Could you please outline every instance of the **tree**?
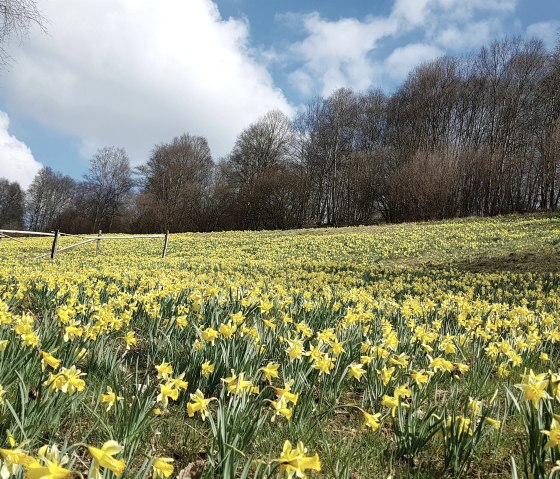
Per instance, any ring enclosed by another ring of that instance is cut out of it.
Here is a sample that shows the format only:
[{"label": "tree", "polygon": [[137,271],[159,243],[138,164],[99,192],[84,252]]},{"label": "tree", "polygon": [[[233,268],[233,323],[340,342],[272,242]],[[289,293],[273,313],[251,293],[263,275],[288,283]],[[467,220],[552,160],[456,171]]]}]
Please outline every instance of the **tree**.
[{"label": "tree", "polygon": [[31,26],[36,25],[44,31],[44,26],[45,20],[40,11],[35,0],[0,0],[0,64],[5,64],[10,61],[10,56],[7,51],[5,45],[13,38],[21,40],[27,35]]},{"label": "tree", "polygon": [[86,192],[86,208],[90,214],[93,233],[100,229],[110,231],[119,209],[124,203],[133,186],[132,171],[129,158],[124,149],[115,147],[105,147],[99,149],[91,160],[89,170],[84,176],[84,185]]},{"label": "tree", "polygon": [[286,161],[290,156],[293,144],[293,133],[290,120],[285,114],[278,110],[274,110],[269,112],[241,132],[237,139],[232,152],[229,157],[228,161],[231,167],[231,174],[236,178],[232,178],[241,185],[250,185],[268,169]]},{"label": "tree", "polygon": [[224,206],[229,217],[228,228],[256,229],[268,229],[300,226],[304,219],[305,209],[302,194],[305,190],[305,171],[294,161],[295,135],[290,119],[280,111],[274,110],[269,112],[245,129],[239,134],[232,152],[221,167],[224,188],[229,191],[229,201]]},{"label": "tree", "polygon": [[360,116],[360,97],[348,89],[342,88],[332,93],[328,98],[317,98],[308,104],[306,109],[298,115],[295,122],[300,143],[299,150],[302,162],[306,167],[311,190],[310,195],[311,217],[317,224],[340,225],[347,221],[349,191],[346,176],[350,155],[355,152],[360,141],[358,127]]},{"label": "tree", "polygon": [[142,200],[144,219],[153,224],[149,226],[165,230],[175,231],[196,230],[200,228],[202,217],[209,194],[214,166],[207,140],[203,137],[184,134],[179,137],[175,137],[170,143],[163,143],[155,146],[147,163],[138,169],[142,177],[143,186],[142,190],[145,196]]},{"label": "tree", "polygon": [[19,184],[16,182],[10,182],[4,178],[0,178],[0,228],[10,228],[17,229],[22,228],[24,208],[24,195]]},{"label": "tree", "polygon": [[76,182],[71,178],[54,171],[49,167],[43,167],[36,175],[26,194],[26,222],[30,230],[44,231],[57,227],[56,220],[65,210],[71,206],[75,195],[76,187]]}]

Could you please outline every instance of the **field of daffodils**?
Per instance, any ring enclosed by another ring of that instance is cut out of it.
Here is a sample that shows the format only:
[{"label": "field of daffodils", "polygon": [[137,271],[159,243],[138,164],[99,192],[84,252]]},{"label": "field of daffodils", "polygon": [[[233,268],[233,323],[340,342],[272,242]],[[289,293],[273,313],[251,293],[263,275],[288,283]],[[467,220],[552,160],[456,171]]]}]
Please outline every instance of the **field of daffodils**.
[{"label": "field of daffodils", "polygon": [[[55,260],[37,258],[50,250],[51,239],[0,240],[0,477],[41,479],[84,478],[334,478],[338,479],[467,477],[528,478],[560,477],[560,216],[531,215],[418,224],[277,232],[237,232],[171,235],[166,259],[161,258],[162,241],[150,239],[103,241],[97,256],[95,243],[60,253]],[[80,238],[62,237],[59,248],[78,242]]]}]

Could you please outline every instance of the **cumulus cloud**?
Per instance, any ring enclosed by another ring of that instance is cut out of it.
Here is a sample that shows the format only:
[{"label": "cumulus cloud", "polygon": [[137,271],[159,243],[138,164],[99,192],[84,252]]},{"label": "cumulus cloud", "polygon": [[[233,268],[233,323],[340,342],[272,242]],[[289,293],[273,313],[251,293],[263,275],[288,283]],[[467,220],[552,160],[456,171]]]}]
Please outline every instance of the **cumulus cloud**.
[{"label": "cumulus cloud", "polygon": [[414,67],[424,62],[435,59],[444,53],[441,49],[429,44],[418,43],[416,44],[410,44],[396,49],[390,54],[385,63],[388,77],[389,76],[396,80],[400,80],[405,77]]},{"label": "cumulus cloud", "polygon": [[32,35],[14,54],[18,61],[4,82],[6,97],[11,107],[61,132],[76,136],[82,140],[82,153],[89,157],[97,147],[107,145],[124,146],[135,163],[145,161],[153,145],[186,132],[207,137],[214,155],[221,156],[231,148],[238,133],[257,117],[275,107],[291,114],[291,107],[281,91],[275,87],[269,72],[252,57],[249,46],[249,29],[246,20],[221,18],[216,5],[210,0],[170,0],[164,3],[147,0],[97,0],[93,2],[69,2],[65,0],[50,0],[40,5],[49,21],[49,35]]},{"label": "cumulus cloud", "polygon": [[396,20],[392,18],[372,18],[362,21],[352,18],[348,18],[335,21],[328,21],[323,19],[317,14],[306,15],[302,22],[307,35],[305,39],[292,45],[291,51],[295,57],[301,59],[304,64],[302,68],[293,72],[290,78],[292,85],[300,89],[301,93],[306,93],[311,88],[308,80],[313,78],[321,83],[321,93],[327,94],[336,88],[342,86],[348,86],[358,89],[368,88],[373,72],[373,65],[368,57],[368,53],[375,48],[378,41],[387,36],[395,33],[399,27]]},{"label": "cumulus cloud", "polygon": [[23,189],[27,188],[31,183],[34,177],[43,166],[35,160],[31,151],[26,144],[19,140],[9,132],[9,117],[7,113],[0,111],[0,178],[4,178],[9,180],[18,182]]},{"label": "cumulus cloud", "polygon": [[554,20],[549,21],[541,22],[532,24],[527,27],[526,35],[529,37],[535,37],[541,39],[547,47],[552,48],[560,39],[560,21]]},{"label": "cumulus cloud", "polygon": [[[334,21],[323,18],[317,13],[306,15],[300,18],[305,34],[304,39],[292,45],[291,50],[296,64],[289,76],[291,83],[303,94],[315,89],[325,95],[340,87],[349,87],[359,90],[364,90],[373,86],[379,86],[386,80],[394,84],[402,80],[411,69],[417,65],[449,51],[456,52],[480,46],[490,38],[501,33],[503,17],[514,11],[518,0],[395,0],[391,12],[386,16],[370,17],[363,20],[344,18]],[[386,53],[387,46],[393,40],[406,35],[415,38],[409,43]],[[494,18],[479,19],[481,13],[494,13]]]}]

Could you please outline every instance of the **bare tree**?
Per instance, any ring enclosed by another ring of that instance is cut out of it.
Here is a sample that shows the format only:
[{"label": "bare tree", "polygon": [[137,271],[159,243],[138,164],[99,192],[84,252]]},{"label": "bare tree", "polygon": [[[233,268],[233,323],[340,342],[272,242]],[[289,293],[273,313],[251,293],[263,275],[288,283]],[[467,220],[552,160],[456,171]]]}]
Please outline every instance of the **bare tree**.
[{"label": "bare tree", "polygon": [[305,216],[305,201],[302,202],[302,191],[305,191],[305,171],[295,160],[295,136],[291,121],[285,114],[277,110],[269,112],[248,127],[239,134],[232,152],[221,166],[222,194],[227,192],[223,199],[228,198],[228,204],[224,204],[231,227],[246,229],[265,229],[293,227],[302,224]]},{"label": "bare tree", "polygon": [[86,189],[87,206],[91,216],[93,232],[101,229],[109,231],[119,210],[133,186],[132,173],[128,156],[124,149],[115,147],[105,147],[98,150],[91,160],[89,170],[84,176],[84,185]]},{"label": "bare tree", "polygon": [[32,25],[37,25],[41,30],[45,31],[45,20],[40,11],[35,0],[0,0],[0,64],[5,64],[9,62],[10,58],[5,45],[13,38],[20,40],[27,36],[29,30]]},{"label": "bare tree", "polygon": [[48,167],[44,167],[36,175],[26,194],[26,223],[31,230],[38,230],[43,231],[56,227],[56,220],[65,210],[71,206],[75,195],[76,187],[76,182],[71,178],[54,171]]},{"label": "bare tree", "polygon": [[152,218],[152,227],[174,231],[195,230],[199,228],[201,217],[210,188],[214,166],[207,140],[203,137],[185,134],[175,138],[169,143],[163,143],[155,146],[147,163],[139,168],[143,184],[143,195],[142,202],[145,220]]},{"label": "bare tree", "polygon": [[0,227],[5,228],[21,228],[23,223],[24,205],[24,195],[20,185],[16,182],[10,182],[4,178],[0,178]]},{"label": "bare tree", "polygon": [[293,143],[293,134],[290,120],[285,114],[277,110],[269,112],[240,133],[237,139],[233,150],[228,159],[231,167],[231,174],[235,176],[235,180],[241,184],[250,185],[269,168],[287,161],[290,156]]},{"label": "bare tree", "polygon": [[300,141],[300,149],[301,161],[306,167],[308,173],[311,191],[311,219],[318,224],[339,225],[344,224],[348,208],[348,186],[346,175],[350,155],[355,152],[361,140],[358,127],[360,115],[360,96],[348,89],[339,89],[326,98],[317,98],[310,102],[305,110],[294,120]]}]

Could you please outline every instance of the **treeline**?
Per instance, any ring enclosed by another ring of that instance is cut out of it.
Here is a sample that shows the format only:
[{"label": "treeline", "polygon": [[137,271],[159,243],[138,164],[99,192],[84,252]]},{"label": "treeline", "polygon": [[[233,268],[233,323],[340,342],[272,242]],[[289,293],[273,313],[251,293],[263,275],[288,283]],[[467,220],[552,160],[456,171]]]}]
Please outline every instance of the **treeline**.
[{"label": "treeline", "polygon": [[291,120],[279,111],[271,111],[240,133],[230,155],[215,163],[205,138],[186,134],[155,146],[147,163],[133,170],[123,149],[110,147],[98,150],[83,181],[76,181],[44,167],[24,194],[17,184],[0,181],[0,226],[18,225],[44,230],[59,228],[68,232],[121,231],[125,232],[172,231],[206,231],[224,229],[277,229],[321,225],[355,225],[382,221],[394,222],[558,209],[560,200],[560,43],[550,52],[537,40],[506,39],[465,57],[444,57],[417,67],[391,96],[375,90],[364,94],[340,88],[327,98],[314,98]]}]

